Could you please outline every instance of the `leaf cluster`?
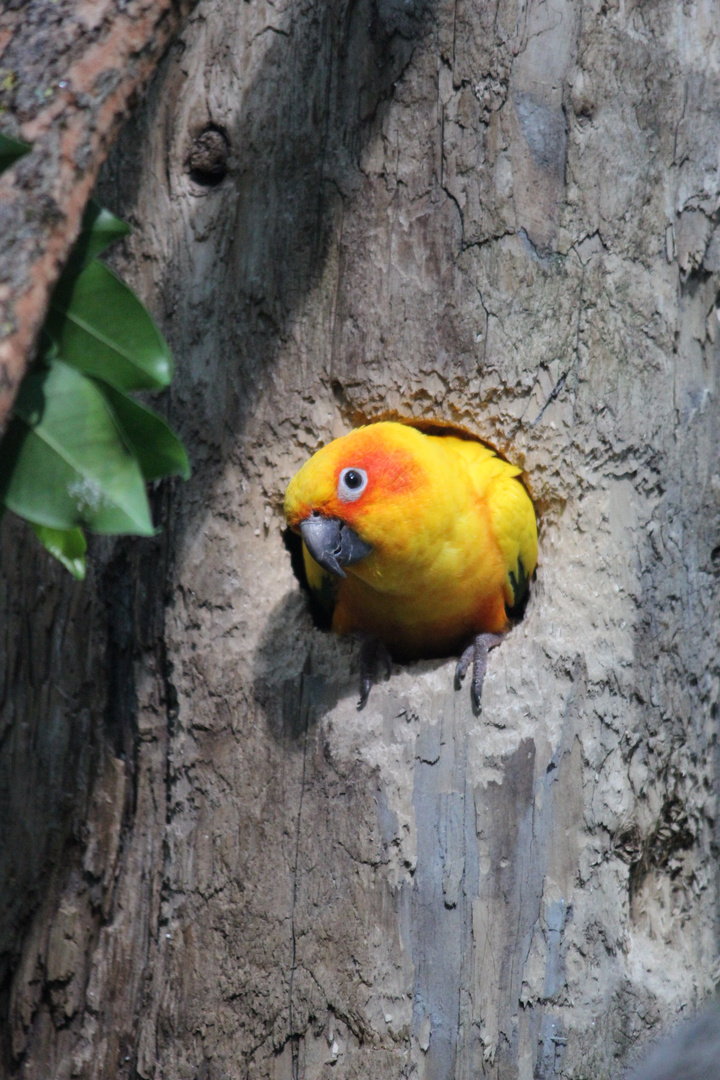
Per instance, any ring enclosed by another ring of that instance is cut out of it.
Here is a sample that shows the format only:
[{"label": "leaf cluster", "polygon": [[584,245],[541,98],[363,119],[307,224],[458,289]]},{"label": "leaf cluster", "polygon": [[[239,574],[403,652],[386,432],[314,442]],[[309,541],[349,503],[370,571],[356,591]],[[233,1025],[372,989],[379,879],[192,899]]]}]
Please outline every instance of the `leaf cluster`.
[{"label": "leaf cluster", "polygon": [[[181,442],[161,417],[131,396],[131,392],[167,388],[174,372],[171,351],[150,315],[133,291],[97,257],[112,243],[129,232],[129,226],[91,200],[84,216],[81,232],[52,295],[37,358],[21,383],[12,418],[0,445],[0,504],[28,521],[41,543],[80,580],[85,574],[86,529],[100,534],[154,534],[145,484],[171,475],[190,476],[189,461]],[[0,134],[0,172],[30,148]]]}]

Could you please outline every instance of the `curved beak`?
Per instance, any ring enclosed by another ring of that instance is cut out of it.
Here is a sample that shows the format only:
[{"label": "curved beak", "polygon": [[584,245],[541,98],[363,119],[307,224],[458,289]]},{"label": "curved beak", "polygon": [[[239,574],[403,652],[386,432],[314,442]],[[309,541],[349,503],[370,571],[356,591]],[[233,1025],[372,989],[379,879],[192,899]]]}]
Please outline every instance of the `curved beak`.
[{"label": "curved beak", "polygon": [[341,578],[346,576],[342,567],[354,564],[370,554],[372,546],[363,541],[353,530],[337,518],[325,517],[313,510],[310,516],[300,523],[300,532],[306,547],[313,559],[327,571]]}]

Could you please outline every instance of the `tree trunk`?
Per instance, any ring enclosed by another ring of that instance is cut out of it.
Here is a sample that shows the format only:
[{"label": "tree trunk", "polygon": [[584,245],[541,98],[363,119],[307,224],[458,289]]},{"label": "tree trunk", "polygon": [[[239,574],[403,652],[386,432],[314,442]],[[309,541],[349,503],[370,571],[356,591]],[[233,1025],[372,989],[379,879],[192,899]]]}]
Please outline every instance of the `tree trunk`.
[{"label": "tree trunk", "polygon": [[[720,534],[718,371],[720,52],[717,5],[595,5],[574,0],[410,5],[391,0],[273,5],[202,0],[105,170],[103,199],[137,226],[122,267],[154,309],[175,350],[179,370],[166,409],[190,446],[195,471],[189,485],[162,487],[155,502],[164,533],[151,541],[95,542],[91,580],[74,584],[15,528],[3,535],[3,843],[4,1075],[17,1078],[441,1080],[608,1080],[675,1016],[696,1006],[713,985],[718,951],[716,837]],[[491,655],[480,719],[471,714],[468,688],[454,692],[452,660],[399,666],[356,712],[358,647],[314,627],[283,544],[282,493],[291,474],[323,441],[385,410],[464,423],[526,468],[541,518],[540,561],[525,619]]]}]

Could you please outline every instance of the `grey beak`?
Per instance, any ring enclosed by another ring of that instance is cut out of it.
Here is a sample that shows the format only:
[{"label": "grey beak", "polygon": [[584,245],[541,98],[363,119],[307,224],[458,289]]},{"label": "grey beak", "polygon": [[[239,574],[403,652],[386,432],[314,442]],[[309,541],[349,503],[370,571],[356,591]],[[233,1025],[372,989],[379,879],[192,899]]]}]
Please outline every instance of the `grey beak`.
[{"label": "grey beak", "polygon": [[327,571],[341,578],[346,576],[342,567],[354,564],[371,553],[372,546],[363,541],[352,529],[336,518],[325,517],[315,511],[300,524],[301,535],[307,549],[314,560]]}]

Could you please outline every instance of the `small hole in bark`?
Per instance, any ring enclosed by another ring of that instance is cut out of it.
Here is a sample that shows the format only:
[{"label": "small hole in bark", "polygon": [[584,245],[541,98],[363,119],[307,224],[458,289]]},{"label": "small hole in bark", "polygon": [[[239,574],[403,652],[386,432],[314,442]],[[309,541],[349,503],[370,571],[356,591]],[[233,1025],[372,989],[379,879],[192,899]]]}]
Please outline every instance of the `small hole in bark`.
[{"label": "small hole in bark", "polygon": [[230,146],[226,133],[220,128],[214,125],[209,125],[194,135],[186,162],[186,168],[191,180],[198,185],[205,187],[217,187],[227,175]]},{"label": "small hole in bark", "polygon": [[345,407],[347,404],[346,394],[344,388],[339,380],[335,379],[331,383],[331,390],[336,401],[340,406]]},{"label": "small hole in bark", "polygon": [[714,564],[720,562],[720,544],[712,550],[711,555],[711,560]]}]

